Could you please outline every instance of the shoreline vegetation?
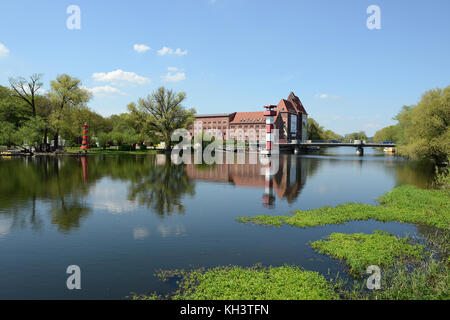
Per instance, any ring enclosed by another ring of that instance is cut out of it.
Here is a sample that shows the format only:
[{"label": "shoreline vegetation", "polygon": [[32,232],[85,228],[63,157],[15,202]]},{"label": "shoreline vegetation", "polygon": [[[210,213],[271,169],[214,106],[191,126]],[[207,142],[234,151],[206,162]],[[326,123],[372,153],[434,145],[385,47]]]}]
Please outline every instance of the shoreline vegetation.
[{"label": "shoreline vegetation", "polygon": [[251,223],[260,225],[275,226],[288,225],[302,228],[319,226],[330,224],[340,224],[352,221],[371,220],[375,220],[383,222],[395,222],[427,225],[441,229],[449,230],[450,226],[450,189],[420,189],[416,187],[407,185],[403,185],[395,188],[379,198],[380,205],[376,206],[358,203],[352,203],[342,204],[335,207],[326,207],[310,210],[296,210],[293,215],[284,216],[259,215],[251,217],[240,217],[235,220],[244,223]]},{"label": "shoreline vegetation", "polygon": [[[235,219],[239,222],[278,227],[284,224],[301,228],[312,227],[328,224],[339,224],[355,220],[373,220],[407,223],[425,226],[436,231],[424,236],[424,244],[418,244],[408,237],[400,238],[382,231],[376,231],[371,234],[356,233],[352,234],[333,233],[324,239],[310,243],[312,249],[345,263],[349,275],[355,277],[353,282],[338,275],[336,279],[326,280],[324,276],[316,272],[301,269],[297,266],[286,265],[279,267],[257,265],[250,267],[228,266],[208,269],[161,271],[156,275],[163,281],[176,277],[178,286],[177,290],[164,296],[154,293],[147,295],[133,295],[132,299],[145,300],[180,299],[203,300],[233,300],[237,299],[250,300],[310,300],[329,299],[363,300],[370,299],[408,300],[427,299],[450,300],[450,199],[449,178],[448,174],[440,181],[441,189],[425,190],[406,185],[396,188],[379,198],[380,205],[376,206],[360,204],[345,204],[333,208],[329,207],[306,211],[297,210],[293,216],[273,216],[263,215]],[[369,265],[378,265],[381,269],[381,290],[368,290],[366,286],[365,271]]]}]

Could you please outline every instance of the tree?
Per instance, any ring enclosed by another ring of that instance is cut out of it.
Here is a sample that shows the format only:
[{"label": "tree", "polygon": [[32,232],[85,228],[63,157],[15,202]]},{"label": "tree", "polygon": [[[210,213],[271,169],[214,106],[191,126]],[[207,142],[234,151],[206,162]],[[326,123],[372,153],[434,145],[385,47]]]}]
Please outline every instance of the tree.
[{"label": "tree", "polygon": [[99,146],[105,150],[108,147],[111,140],[111,138],[109,134],[104,132],[102,132],[97,135],[97,140],[99,144]]},{"label": "tree", "polygon": [[317,121],[316,121],[312,118],[308,118],[308,120],[307,135],[309,140],[339,140],[343,138],[342,136],[336,133],[331,130],[325,130],[324,127],[319,125]]},{"label": "tree", "polygon": [[56,107],[52,114],[52,123],[55,128],[54,143],[54,148],[57,149],[58,145],[59,132],[63,124],[62,122],[65,115],[67,116],[67,111],[74,111],[67,108],[74,109],[82,106],[90,100],[91,96],[90,92],[82,88],[81,87],[81,81],[66,74],[62,75],[58,76],[56,80],[51,81],[51,88],[49,94],[50,99],[55,103]]},{"label": "tree", "polygon": [[363,131],[359,131],[361,132],[356,132],[348,134],[345,135],[344,138],[345,141],[364,140],[368,140],[368,138],[365,132]]},{"label": "tree", "polygon": [[402,144],[406,144],[410,136],[412,127],[411,126],[411,122],[412,110],[413,110],[415,106],[403,106],[401,111],[393,118],[399,122],[396,126],[397,135],[396,136],[397,140],[396,142],[402,145]]},{"label": "tree", "polygon": [[118,131],[115,131],[111,133],[111,136],[110,136],[114,144],[120,147],[124,142],[125,138],[123,133]]},{"label": "tree", "polygon": [[24,77],[12,78],[9,79],[10,85],[13,91],[15,96],[23,100],[31,107],[32,114],[35,118],[36,114],[36,109],[35,98],[37,94],[37,91],[41,88],[43,84],[40,80],[42,78],[42,74],[34,74],[29,77],[29,80],[25,79]]},{"label": "tree", "polygon": [[392,125],[379,130],[375,133],[374,137],[374,141],[380,142],[381,141],[391,141],[395,142],[397,141],[397,137],[398,129],[396,125]]},{"label": "tree", "polygon": [[8,122],[3,122],[0,128],[0,144],[4,144],[5,145],[9,148],[13,145],[14,145],[18,144],[20,140],[18,136],[16,128],[13,124]]},{"label": "tree", "polygon": [[450,85],[444,89],[440,88],[428,91],[423,94],[420,102],[414,107],[405,109],[398,115],[399,125],[399,129],[402,133],[402,144],[399,148],[400,153],[415,158],[430,158],[438,163],[445,162],[450,155]]},{"label": "tree", "polygon": [[2,123],[7,122],[11,123],[16,127],[20,126],[32,116],[31,111],[26,103],[22,100],[13,95],[12,90],[6,87],[0,86],[0,122]]},{"label": "tree", "polygon": [[152,134],[161,135],[162,139],[165,143],[167,149],[170,149],[171,139],[171,135],[174,130],[187,127],[189,125],[194,121],[195,109],[186,110],[182,105],[182,103],[185,99],[186,95],[184,92],[176,93],[171,90],[167,90],[163,87],[161,87],[145,99],[139,99],[137,107],[134,103],[128,105],[129,112],[135,117],[140,118],[145,120],[143,129],[148,136],[151,136]]},{"label": "tree", "polygon": [[32,118],[25,123],[20,129],[18,133],[23,143],[29,146],[34,146],[38,145],[42,143],[43,135],[43,130],[45,127],[45,121],[41,117],[37,116]]},{"label": "tree", "polygon": [[323,140],[323,127],[318,124],[319,123],[312,118],[310,117],[308,118],[307,135],[309,140]]}]

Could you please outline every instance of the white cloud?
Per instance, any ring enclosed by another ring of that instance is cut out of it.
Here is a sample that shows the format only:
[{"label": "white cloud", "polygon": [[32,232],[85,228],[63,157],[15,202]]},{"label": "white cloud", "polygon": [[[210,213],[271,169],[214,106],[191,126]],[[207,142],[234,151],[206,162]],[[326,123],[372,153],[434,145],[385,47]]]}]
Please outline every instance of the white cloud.
[{"label": "white cloud", "polygon": [[159,225],[157,228],[158,232],[160,233],[163,238],[172,237],[176,237],[185,236],[187,232],[186,227],[183,225],[169,226]]},{"label": "white cloud", "polygon": [[85,89],[89,91],[94,95],[108,96],[109,95],[125,95],[125,93],[116,88],[107,85],[105,86],[100,86],[91,88],[83,87],[83,89]]},{"label": "white cloud", "polygon": [[0,43],[0,58],[4,58],[8,56],[10,51],[9,50],[4,44]]},{"label": "white cloud", "polygon": [[168,68],[168,72],[166,75],[162,76],[161,77],[161,81],[166,82],[178,82],[186,79],[186,77],[185,73],[181,70],[175,67],[170,67]]},{"label": "white cloud", "polygon": [[147,228],[143,227],[137,227],[133,229],[133,236],[134,240],[143,240],[149,236],[149,232]]},{"label": "white cloud", "polygon": [[91,76],[95,81],[102,82],[107,82],[119,84],[128,83],[141,84],[150,83],[151,79],[141,76],[133,72],[127,72],[120,69],[107,73],[95,73]]},{"label": "white cloud", "polygon": [[105,211],[112,214],[126,214],[133,211],[137,210],[139,208],[139,204],[135,201],[131,201],[127,199],[127,192],[128,185],[117,182],[108,178],[103,178],[92,188],[90,190],[90,206],[95,209]]},{"label": "white cloud", "polygon": [[320,94],[315,94],[314,96],[315,98],[326,99],[333,99],[335,100],[340,99],[340,96],[335,96],[324,93]]},{"label": "white cloud", "polygon": [[150,47],[143,44],[134,44],[133,48],[136,52],[141,53],[145,52],[149,50],[151,50],[151,48]]},{"label": "white cloud", "polygon": [[171,55],[176,54],[174,55],[182,56],[187,55],[188,51],[186,50],[184,50],[184,51],[179,48],[178,48],[174,50],[171,48],[164,46],[159,50],[157,50],[157,54],[161,56],[167,55]]}]

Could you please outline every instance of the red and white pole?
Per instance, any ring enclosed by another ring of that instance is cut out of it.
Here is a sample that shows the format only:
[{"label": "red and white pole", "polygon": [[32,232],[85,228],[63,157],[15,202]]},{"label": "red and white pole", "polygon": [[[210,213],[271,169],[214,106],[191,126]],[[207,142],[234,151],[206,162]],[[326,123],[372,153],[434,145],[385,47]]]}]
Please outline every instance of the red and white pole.
[{"label": "red and white pole", "polygon": [[274,118],[276,115],[276,111],[272,110],[277,107],[274,105],[268,105],[264,107],[268,110],[264,111],[264,115],[266,119],[266,151],[269,156],[271,153],[273,148],[274,138],[273,132],[274,128]]},{"label": "red and white pole", "polygon": [[271,162],[270,162],[265,165],[265,191],[263,197],[263,206],[265,207],[269,207],[269,208],[273,206],[275,199],[274,195],[273,194],[273,177],[271,173]]},{"label": "red and white pole", "polygon": [[83,127],[83,137],[81,149],[87,151],[90,147],[89,148],[88,137],[88,127],[86,122]]}]

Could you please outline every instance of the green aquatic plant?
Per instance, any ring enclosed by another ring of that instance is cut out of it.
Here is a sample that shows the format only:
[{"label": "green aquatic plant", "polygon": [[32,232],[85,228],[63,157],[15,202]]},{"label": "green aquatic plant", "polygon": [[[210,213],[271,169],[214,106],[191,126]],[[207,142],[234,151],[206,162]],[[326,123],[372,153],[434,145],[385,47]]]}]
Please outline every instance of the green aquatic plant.
[{"label": "green aquatic plant", "polygon": [[[210,269],[200,269],[180,273],[181,279],[178,283],[179,289],[173,294],[165,297],[166,299],[183,300],[327,300],[339,298],[334,290],[334,286],[328,282],[323,276],[316,272],[302,270],[297,266],[265,267],[258,265],[249,268],[245,268],[236,266],[218,267]],[[163,298],[154,293],[148,296],[143,295],[135,296],[134,299],[146,299],[153,300]]]},{"label": "green aquatic plant", "polygon": [[357,233],[353,234],[333,233],[324,240],[315,241],[311,244],[312,248],[323,254],[329,255],[340,260],[344,260],[350,268],[350,272],[360,276],[364,274],[368,266],[375,265],[382,267],[388,267],[393,266],[400,261],[405,261],[409,259],[418,260],[423,258],[424,245],[411,245],[408,238],[397,238],[391,234],[380,231],[376,231],[370,234]]},{"label": "green aquatic plant", "polygon": [[335,207],[326,207],[310,210],[296,210],[293,215],[287,216],[258,215],[251,217],[243,217],[237,218],[238,222],[275,226],[280,226],[284,224],[303,228],[331,224],[340,224],[355,220],[375,220],[385,222],[397,222],[427,225],[446,230],[450,229],[450,190],[446,189],[436,190],[426,190],[417,188],[413,186],[404,185],[396,188],[379,198],[380,205],[376,206],[357,203],[350,203],[339,205]]}]

